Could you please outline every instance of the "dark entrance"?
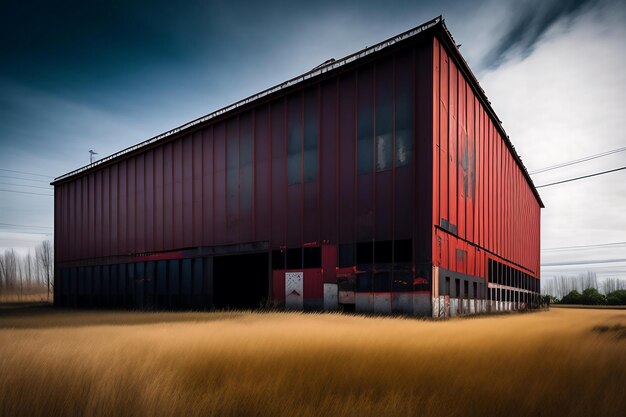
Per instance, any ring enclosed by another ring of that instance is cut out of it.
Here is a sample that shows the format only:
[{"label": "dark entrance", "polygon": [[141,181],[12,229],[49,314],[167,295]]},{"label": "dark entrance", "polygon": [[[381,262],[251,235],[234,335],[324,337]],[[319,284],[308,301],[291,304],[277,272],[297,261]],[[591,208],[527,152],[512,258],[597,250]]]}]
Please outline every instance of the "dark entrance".
[{"label": "dark entrance", "polygon": [[269,293],[269,256],[266,252],[249,254],[221,256],[214,256],[213,292],[214,308],[259,308],[267,300]]}]

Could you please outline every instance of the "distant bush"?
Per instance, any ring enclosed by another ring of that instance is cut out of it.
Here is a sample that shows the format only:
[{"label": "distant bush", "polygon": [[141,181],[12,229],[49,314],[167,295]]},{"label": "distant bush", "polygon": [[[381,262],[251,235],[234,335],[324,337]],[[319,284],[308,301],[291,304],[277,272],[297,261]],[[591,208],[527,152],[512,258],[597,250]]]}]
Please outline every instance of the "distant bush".
[{"label": "distant bush", "polygon": [[582,295],[576,290],[572,290],[571,292],[566,295],[560,300],[560,304],[581,304]]},{"label": "distant bush", "polygon": [[557,302],[560,304],[585,305],[626,305],[626,290],[616,290],[605,295],[600,293],[596,288],[587,288],[581,294],[577,290],[573,290]]},{"label": "distant bush", "polygon": [[598,290],[594,288],[588,288],[583,291],[581,296],[580,303],[586,305],[605,305],[607,302],[606,296],[598,292]]},{"label": "distant bush", "polygon": [[607,293],[606,298],[607,304],[610,305],[626,305],[626,290],[618,290],[611,292]]}]

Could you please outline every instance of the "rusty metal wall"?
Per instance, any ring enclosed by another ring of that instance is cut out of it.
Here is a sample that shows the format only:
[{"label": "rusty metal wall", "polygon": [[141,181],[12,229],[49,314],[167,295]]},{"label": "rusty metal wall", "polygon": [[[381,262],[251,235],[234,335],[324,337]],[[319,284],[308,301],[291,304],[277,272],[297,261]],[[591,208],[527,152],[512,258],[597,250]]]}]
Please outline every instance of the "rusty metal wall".
[{"label": "rusty metal wall", "polygon": [[516,162],[495,122],[463,72],[459,63],[438,38],[434,38],[433,107],[434,112],[433,123],[434,136],[433,157],[433,264],[438,267],[464,274],[487,278],[487,260],[492,259],[539,279],[540,261],[540,202],[536,197],[521,168]]}]

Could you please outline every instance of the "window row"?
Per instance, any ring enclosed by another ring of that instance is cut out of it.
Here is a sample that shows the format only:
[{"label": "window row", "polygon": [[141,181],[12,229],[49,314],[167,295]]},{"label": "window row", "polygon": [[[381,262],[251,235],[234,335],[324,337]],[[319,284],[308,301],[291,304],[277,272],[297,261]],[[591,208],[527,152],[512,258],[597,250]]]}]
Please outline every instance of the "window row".
[{"label": "window row", "polygon": [[74,307],[104,307],[142,309],[172,309],[185,308],[205,309],[210,307],[212,288],[212,258],[196,258],[195,259],[169,260],[123,264],[67,268],[61,269],[56,278],[56,303],[61,306]]},{"label": "window row", "polygon": [[489,258],[488,263],[488,282],[506,286],[536,292],[540,292],[540,281],[532,276],[495,260]]}]

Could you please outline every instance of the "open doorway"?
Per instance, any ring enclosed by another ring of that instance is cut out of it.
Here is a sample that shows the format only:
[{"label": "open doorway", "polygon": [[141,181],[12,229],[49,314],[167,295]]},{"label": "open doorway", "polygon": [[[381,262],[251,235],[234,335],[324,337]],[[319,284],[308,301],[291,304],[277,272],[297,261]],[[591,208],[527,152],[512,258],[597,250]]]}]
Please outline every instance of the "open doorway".
[{"label": "open doorway", "polygon": [[243,309],[258,308],[267,300],[269,293],[269,253],[254,253],[250,254],[215,256],[213,262],[213,303],[216,308],[228,308]]}]

